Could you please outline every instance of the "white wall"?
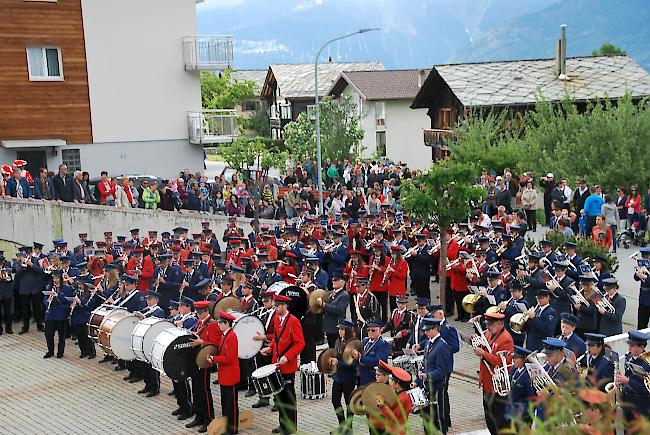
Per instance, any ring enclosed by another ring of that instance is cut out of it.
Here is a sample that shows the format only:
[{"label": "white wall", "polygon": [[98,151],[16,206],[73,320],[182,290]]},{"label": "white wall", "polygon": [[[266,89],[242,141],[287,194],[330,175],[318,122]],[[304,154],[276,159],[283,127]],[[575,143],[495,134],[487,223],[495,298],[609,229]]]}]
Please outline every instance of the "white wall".
[{"label": "white wall", "polygon": [[201,109],[199,73],[184,71],[181,37],[196,34],[196,0],[82,0],[82,4],[92,122],[93,142],[119,142],[188,139],[186,111]]},{"label": "white wall", "polygon": [[369,159],[372,156],[376,149],[375,111],[374,102],[364,102],[361,96],[353,87],[348,85],[341,94],[341,99],[348,96],[352,97],[353,102],[361,109],[360,120],[360,127],[364,132],[364,137],[361,142],[361,145],[363,149],[362,156]]},{"label": "white wall", "polygon": [[386,140],[387,156],[394,161],[406,162],[411,169],[425,169],[431,166],[431,148],[424,146],[423,130],[430,128],[430,118],[426,115],[427,109],[410,109],[411,100],[397,100],[395,101],[387,101],[385,105],[386,121]]}]

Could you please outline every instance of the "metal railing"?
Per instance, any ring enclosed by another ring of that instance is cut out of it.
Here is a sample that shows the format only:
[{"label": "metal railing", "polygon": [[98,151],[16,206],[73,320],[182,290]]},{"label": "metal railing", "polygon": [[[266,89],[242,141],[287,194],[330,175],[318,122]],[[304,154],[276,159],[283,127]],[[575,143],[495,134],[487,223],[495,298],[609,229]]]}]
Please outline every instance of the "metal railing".
[{"label": "metal railing", "polygon": [[218,70],[231,69],[233,62],[233,44],[231,36],[201,36],[195,35],[182,37],[184,65],[186,71],[205,70]]},{"label": "metal railing", "polygon": [[187,114],[189,138],[190,143],[195,144],[203,144],[226,143],[232,142],[238,135],[235,110],[231,109],[219,109],[213,110],[189,111]]}]

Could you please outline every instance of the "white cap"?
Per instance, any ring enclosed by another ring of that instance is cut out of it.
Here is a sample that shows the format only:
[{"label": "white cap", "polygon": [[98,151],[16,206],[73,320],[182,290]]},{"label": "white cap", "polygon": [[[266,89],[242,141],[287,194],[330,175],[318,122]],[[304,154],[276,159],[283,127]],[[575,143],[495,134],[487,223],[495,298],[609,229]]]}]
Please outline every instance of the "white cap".
[{"label": "white cap", "polygon": [[554,177],[553,173],[548,173],[546,177],[549,178],[554,178]]}]

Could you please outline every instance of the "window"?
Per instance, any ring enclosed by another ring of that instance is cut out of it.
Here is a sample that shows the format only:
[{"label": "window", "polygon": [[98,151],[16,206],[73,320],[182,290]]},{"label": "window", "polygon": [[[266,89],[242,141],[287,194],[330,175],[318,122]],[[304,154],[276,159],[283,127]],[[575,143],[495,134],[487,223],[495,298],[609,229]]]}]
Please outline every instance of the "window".
[{"label": "window", "polygon": [[315,121],[316,119],[316,106],[314,105],[307,105],[306,112],[307,110],[307,115],[308,119]]},{"label": "window", "polygon": [[440,129],[451,129],[453,126],[452,113],[452,109],[450,108],[444,108],[440,109],[440,120],[439,118]]},{"label": "window", "polygon": [[32,81],[46,81],[50,80],[55,81],[63,80],[63,69],[60,49],[56,47],[27,47],[27,55],[29,78]]},{"label": "window", "polygon": [[385,124],[385,104],[383,101],[381,101],[375,102],[376,126],[384,126]]},{"label": "window", "polygon": [[376,132],[376,152],[378,156],[386,157],[386,134],[385,130],[380,132]]},{"label": "window", "polygon": [[62,152],[62,163],[67,165],[69,172],[75,171],[77,170],[81,170],[80,153],[80,149],[63,149]]},{"label": "window", "polygon": [[243,110],[246,111],[255,111],[257,106],[257,105],[256,101],[245,101],[243,105]]},{"label": "window", "polygon": [[281,117],[281,119],[291,119],[291,106],[287,104],[283,104],[285,105],[280,105]]}]

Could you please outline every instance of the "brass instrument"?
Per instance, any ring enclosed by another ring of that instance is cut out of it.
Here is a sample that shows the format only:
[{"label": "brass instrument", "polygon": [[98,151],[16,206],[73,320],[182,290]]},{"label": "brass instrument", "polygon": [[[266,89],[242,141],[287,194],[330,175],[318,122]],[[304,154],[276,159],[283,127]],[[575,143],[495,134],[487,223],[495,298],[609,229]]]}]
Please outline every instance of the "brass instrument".
[{"label": "brass instrument", "polygon": [[[522,313],[515,313],[510,319],[510,326],[514,333],[520,334],[523,333],[526,324],[529,319],[528,312]],[[539,306],[538,304],[534,307],[535,311]]]},{"label": "brass instrument", "polygon": [[570,297],[575,305],[579,305],[581,304],[589,307],[589,303],[582,293],[582,291],[577,289],[574,283],[567,287],[573,292],[570,296]]},{"label": "brass instrument", "polygon": [[[487,308],[486,313],[486,314],[490,314],[503,313],[506,309],[502,309],[500,304],[496,304],[498,305],[491,306]],[[505,301],[506,308],[508,304],[513,298],[514,297],[510,297],[507,301]]]},{"label": "brass instrument", "polygon": [[472,315],[476,310],[476,305],[481,298],[480,294],[473,292],[463,297],[462,304],[463,310]]},{"label": "brass instrument", "polygon": [[605,392],[612,396],[614,406],[618,407],[622,403],[621,398],[622,390],[620,385],[616,381],[616,376],[625,374],[621,372],[621,359],[624,367],[624,363],[625,357],[623,356],[617,360],[613,362],[614,370],[613,368],[614,376],[614,381],[609,383],[605,387]]},{"label": "brass instrument", "polygon": [[445,269],[447,271],[451,270],[453,268],[463,260],[461,259],[463,258],[459,257],[458,258],[446,264]]},{"label": "brass instrument", "polygon": [[509,393],[511,389],[509,374],[509,367],[513,366],[507,364],[507,356],[509,352],[507,350],[503,350],[497,352],[501,359],[502,364],[496,367],[492,375],[492,378],[494,390],[498,395],[502,397],[506,397]]},{"label": "brass instrument", "polygon": [[417,245],[411,248],[410,248],[404,253],[403,258],[406,259],[410,258],[413,255],[417,253],[420,247],[421,246]]},{"label": "brass instrument", "polygon": [[595,288],[593,296],[596,307],[604,309],[608,313],[612,314],[616,311],[614,307],[610,302],[605,295],[596,289]]},{"label": "brass instrument", "polygon": [[[476,318],[469,321],[476,327],[477,334],[472,335],[471,339],[472,345],[474,349],[482,347],[488,351],[488,353],[492,353],[492,349],[490,344],[486,337],[483,329],[478,319]],[[491,370],[489,366],[487,368]]]},{"label": "brass instrument", "polygon": [[540,375],[533,378],[531,378],[531,382],[537,394],[539,394],[543,391],[550,389],[557,389],[557,386],[553,380],[544,369],[542,365],[539,361],[537,357],[538,351],[534,351],[525,359],[536,366],[540,369]]}]

